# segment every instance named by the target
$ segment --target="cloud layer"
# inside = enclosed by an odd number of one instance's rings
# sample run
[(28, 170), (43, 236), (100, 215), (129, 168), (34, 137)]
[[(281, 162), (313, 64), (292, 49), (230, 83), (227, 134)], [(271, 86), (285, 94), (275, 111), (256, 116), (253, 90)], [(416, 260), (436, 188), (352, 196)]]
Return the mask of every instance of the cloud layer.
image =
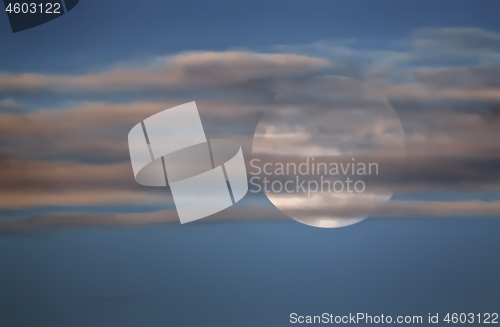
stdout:
[[(131, 66), (118, 63), (113, 68), (82, 75), (39, 74), (30, 72), (15, 74), (0, 73), (0, 169), (0, 209), (13, 210), (51, 206), (65, 206), (71, 212), (71, 206), (156, 205), (163, 203), (167, 208), (173, 205), (168, 189), (145, 188), (135, 183), (129, 161), (126, 135), (133, 125), (154, 113), (196, 99), (207, 136), (231, 138), (241, 143), (246, 157), (251, 158), (252, 137), (260, 117), (274, 95), (312, 77), (335, 75), (357, 77), (387, 97), (401, 120), (405, 131), (408, 156), (403, 177), (394, 200), (378, 215), (393, 217), (475, 215), (500, 216), (497, 199), (500, 192), (499, 154), (500, 114), (500, 34), (474, 28), (419, 29), (404, 40), (399, 40), (388, 48), (357, 50), (355, 42), (347, 45), (328, 42), (278, 47), (278, 51), (266, 53), (239, 51), (215, 52), (190, 52), (169, 56), (159, 56), (143, 64)], [(176, 221), (175, 211), (157, 213), (131, 214), (78, 213), (37, 215), (25, 221), (8, 222), (0, 221), (0, 228), (14, 228), (111, 223), (144, 223)], [(234, 208), (214, 219), (243, 219), (284, 217), (276, 209), (258, 205), (254, 209)], [(428, 200), (429, 193), (446, 200)], [(372, 117), (360, 117), (369, 123)], [(475, 194), (465, 199), (461, 194)], [(248, 200), (249, 206), (254, 204), (254, 198)]]

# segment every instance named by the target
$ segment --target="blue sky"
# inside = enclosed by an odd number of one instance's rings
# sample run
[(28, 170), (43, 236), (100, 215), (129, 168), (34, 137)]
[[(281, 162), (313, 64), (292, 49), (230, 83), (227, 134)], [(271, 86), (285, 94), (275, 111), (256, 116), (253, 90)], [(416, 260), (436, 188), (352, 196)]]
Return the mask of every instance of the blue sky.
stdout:
[[(27, 31), (11, 34), (6, 15), (0, 16), (0, 186), (0, 325), (10, 326), (256, 326), (287, 326), (290, 312), (305, 314), (364, 312), (396, 315), (456, 312), (489, 312), (500, 305), (498, 277), (500, 178), (498, 153), (500, 86), (500, 3), (496, 1), (117, 1), (81, 0), (76, 8), (60, 18)], [(125, 137), (135, 122), (166, 108), (196, 99), (207, 136), (232, 138), (240, 142), (249, 156), (253, 132), (267, 102), (284, 83), (329, 73), (363, 80), (387, 96), (401, 120), (407, 136), (409, 158), (406, 174), (385, 213), (351, 227), (331, 230), (308, 227), (284, 217), (261, 195), (249, 195), (235, 208), (206, 222), (179, 226), (168, 191), (145, 189), (134, 182)], [(166, 218), (159, 222), (154, 213), (160, 209)]]
[(145, 1), (138, 3), (131, 1), (82, 1), (77, 11), (24, 33), (9, 34), (10, 29), (5, 15), (1, 19), (3, 45), (0, 53), (4, 61), (2, 71), (66, 72), (87, 71), (118, 61), (141, 60), (150, 55), (170, 54), (188, 50), (205, 50), (222, 51), (236, 47), (258, 50), (281, 44), (301, 44), (330, 39), (356, 39), (363, 48), (377, 47), (382, 43), (405, 38), (415, 29), (427, 27), (465, 26), (478, 27), (488, 30), (498, 30), (499, 25), (496, 13), (500, 5), (495, 1), (427, 1), (381, 1), (236, 1), (211, 1), (206, 3), (197, 1)]

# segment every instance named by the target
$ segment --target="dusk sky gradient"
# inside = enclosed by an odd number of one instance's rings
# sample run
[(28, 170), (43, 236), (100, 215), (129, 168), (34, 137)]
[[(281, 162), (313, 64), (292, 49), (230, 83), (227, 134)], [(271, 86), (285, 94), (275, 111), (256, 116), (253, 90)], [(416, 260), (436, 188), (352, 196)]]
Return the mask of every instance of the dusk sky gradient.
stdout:
[[(289, 326), (289, 313), (312, 315), (327, 312), (340, 315), (359, 312), (399, 315), (422, 315), (451, 312), (497, 312), (500, 301), (500, 237), (500, 26), (498, 1), (117, 1), (82, 0), (71, 12), (43, 25), (13, 35), (5, 13), (0, 15), (0, 326)], [(238, 140), (247, 159), (251, 157), (253, 134), (263, 112), (277, 93), (303, 80), (323, 76), (343, 76), (358, 79), (386, 97), (401, 120), (406, 136), (407, 158), (402, 178), (391, 201), (372, 218), (352, 226), (338, 229), (321, 229), (303, 225), (281, 214), (262, 194), (249, 194), (237, 205), (198, 222), (180, 226), (169, 190), (141, 186), (135, 182), (128, 153), (127, 132), (138, 122), (158, 112), (185, 102), (196, 101), (207, 137)]]

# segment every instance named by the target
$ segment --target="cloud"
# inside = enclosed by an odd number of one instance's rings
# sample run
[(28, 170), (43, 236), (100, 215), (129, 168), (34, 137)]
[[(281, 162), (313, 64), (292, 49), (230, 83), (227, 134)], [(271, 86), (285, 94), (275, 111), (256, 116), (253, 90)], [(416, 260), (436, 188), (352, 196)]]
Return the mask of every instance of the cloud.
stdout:
[(428, 53), (435, 53), (442, 49), (446, 49), (463, 52), (472, 52), (479, 53), (496, 52), (500, 52), (500, 34), (482, 29), (478, 28), (464, 27), (450, 27), (446, 28), (426, 28), (415, 30), (412, 45), (420, 50), (424, 50)]
[(88, 206), (111, 205), (145, 205), (172, 204), (170, 193), (164, 188), (164, 194), (156, 193), (152, 191), (146, 192), (114, 190), (91, 190), (89, 191), (76, 189), (68, 191), (47, 191), (43, 192), (29, 191), (15, 192), (17, 191), (10, 191), (0, 199), (0, 209), (6, 210), (23, 209), (51, 206)]
[(154, 89), (163, 89), (180, 90), (185, 88), (231, 86), (258, 80), (293, 77), (302, 75), (317, 71), (329, 65), (328, 61), (318, 58), (313, 58), (291, 54), (267, 54), (244, 52), (229, 51), (227, 52), (197, 52), (185, 53), (174, 56), (156, 59), (148, 65), (133, 68), (123, 67), (100, 73), (77, 76), (47, 75), (27, 73), (23, 74), (0, 74), (0, 91), (7, 92), (24, 92), (34, 90), (50, 90), (54, 92), (64, 92), (72, 90), (96, 91), (129, 90), (149, 88)]
[[(406, 39), (383, 48), (361, 49), (356, 42), (318, 42), (308, 45), (278, 47), (279, 54), (236, 51), (216, 52), (188, 52), (166, 57), (158, 57), (142, 65), (128, 66), (118, 64), (112, 69), (81, 75), (38, 74), (30, 72), (18, 74), (0, 74), (0, 93), (6, 97), (0, 101), (0, 178), (0, 208), (12, 210), (52, 205), (61, 206), (91, 206), (114, 204), (172, 204), (168, 190), (145, 188), (135, 183), (130, 166), (126, 134), (136, 123), (156, 113), (179, 104), (196, 100), (207, 136), (230, 138), (242, 143), (246, 158), (251, 159), (252, 136), (260, 118), (275, 94), (311, 77), (335, 74), (359, 78), (389, 99), (405, 129), (408, 158), (399, 188), (400, 194), (457, 194), (461, 192), (479, 192), (478, 198), (495, 196), (500, 189), (500, 173), (498, 167), (500, 120), (500, 34), (475, 28), (433, 28), (418, 30)], [(459, 202), (391, 201), (382, 215), (392, 217), (458, 215), (462, 213), (494, 216), (500, 214), (497, 202)], [(178, 222), (174, 210), (160, 213), (106, 215), (81, 213), (39, 215), (27, 221), (13, 223), (29, 227), (44, 226), (100, 224), (100, 220), (111, 223)], [(251, 219), (284, 216), (275, 210), (258, 208), (239, 211), (227, 210), (216, 217)], [(321, 127), (330, 132), (353, 128), (353, 124), (344, 117), (337, 122)], [(362, 123), (377, 129), (384, 128), (386, 121), (365, 113)], [(310, 137), (311, 124), (304, 124), (304, 129), (293, 131), (299, 137)], [(398, 170), (382, 158), (380, 164)], [(332, 144), (331, 151), (338, 150), (339, 144)], [(316, 150), (304, 145), (303, 152)], [(277, 152), (278, 142), (271, 152)], [(370, 140), (370, 135), (360, 135)]]
[(475, 200), (469, 201), (448, 201), (390, 201), (388, 205), (377, 214), (377, 217), (391, 217), (395, 218), (406, 217), (484, 217), (497, 217), (500, 212), (500, 201), (491, 201), (491, 202)]
[[(176, 210), (172, 209), (151, 212), (135, 213), (91, 213), (71, 212), (53, 213), (37, 215), (26, 219), (18, 220), (0, 220), (0, 232), (12, 232), (22, 230), (38, 228), (63, 227), (105, 226), (122, 225), (136, 225), (155, 224), (159, 223), (166, 224), (179, 224), (179, 219)], [(206, 218), (193, 224), (229, 221), (260, 220), (273, 220), (286, 218), (279, 210), (272, 207), (248, 207), (234, 206)]]
[[(101, 226), (158, 224), (178, 224), (178, 218), (175, 210), (163, 210), (154, 212), (138, 213), (105, 214), (95, 213), (83, 213), (71, 212), (44, 214), (21, 220), (0, 221), (0, 233), (12, 233), (42, 228), (47, 228)], [(468, 217), (497, 217), (500, 210), (500, 201), (494, 201), (490, 202), (484, 201), (390, 201), (374, 215), (376, 219), (393, 218), (419, 218)], [(201, 224), (219, 222), (258, 221), (292, 221), (277, 209), (270, 207), (258, 207), (250, 208), (232, 207), (193, 224)], [(313, 209), (307, 209), (310, 214), (318, 215), (325, 214), (320, 207)], [(349, 210), (356, 210), (352, 206)], [(294, 209), (300, 211), (304, 209)]]
[[(167, 108), (183, 103), (183, 99), (176, 101), (142, 102), (124, 104), (102, 103), (86, 103), (69, 108), (57, 109), (43, 109), (27, 114), (0, 114), (0, 147), (3, 151), (0, 160), (0, 168), (3, 172), (0, 177), (0, 189), (5, 195), (0, 200), (0, 209), (17, 209), (50, 206), (137, 204), (171, 203), (171, 196), (168, 189), (147, 188), (137, 184), (134, 179), (131, 167), (126, 136), (131, 128), (141, 120)], [(240, 142), (246, 153), (250, 152), (253, 129), (263, 108), (261, 103), (213, 99), (198, 102), (198, 106), (205, 123), (208, 137), (230, 137)]]
[(424, 100), (443, 100), (484, 101), (495, 102), (500, 101), (500, 88), (492, 87), (480, 89), (463, 87), (433, 88), (432, 85), (420, 84), (413, 84), (401, 85), (393, 83), (381, 82), (372, 82), (373, 87), (382, 94), (393, 100), (409, 99)]
[[(44, 108), (27, 114), (0, 114), (0, 150), (4, 158), (15, 160), (67, 160), (82, 161), (90, 163), (116, 163), (129, 161), (128, 145), (126, 136), (131, 128), (140, 121), (154, 114), (171, 107), (187, 102), (189, 100), (164, 100), (166, 101), (137, 102), (121, 104), (109, 103), (84, 103), (74, 106), (56, 109)], [(263, 101), (230, 99), (226, 100), (218, 99), (202, 99), (196, 102), (208, 137), (216, 137), (221, 136), (221, 130), (226, 137), (229, 135), (243, 142), (245, 151), (250, 151), (251, 143), (251, 137), (261, 114), (266, 109)]]
[(15, 113), (19, 111), (20, 107), (20, 105), (14, 101), (10, 99), (3, 99), (5, 100), (0, 100), (0, 113)]
[(148, 188), (140, 186), (135, 182), (130, 164), (95, 165), (73, 162), (41, 161), (5, 161), (0, 161), (0, 168), (2, 172), (0, 176), (0, 191), (2, 195), (0, 199), (0, 209), (12, 209), (29, 208), (45, 206), (84, 206), (122, 204), (139, 204), (172, 203), (170, 192), (165, 188)]
[(415, 79), (421, 83), (434, 88), (458, 88), (475, 90), (482, 89), (498, 89), (500, 86), (500, 67), (491, 67), (474, 66), (470, 67), (463, 67), (417, 71), (414, 73)]

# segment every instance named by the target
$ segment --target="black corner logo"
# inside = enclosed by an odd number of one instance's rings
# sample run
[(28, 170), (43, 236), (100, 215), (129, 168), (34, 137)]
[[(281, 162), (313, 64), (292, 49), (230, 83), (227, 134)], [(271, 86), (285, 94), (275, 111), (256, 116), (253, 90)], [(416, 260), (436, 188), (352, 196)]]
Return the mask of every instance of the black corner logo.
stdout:
[(33, 0), (4, 0), (5, 9), (8, 16), (13, 33), (19, 32), (43, 24), (59, 17), (70, 11), (78, 4), (79, 0)]

